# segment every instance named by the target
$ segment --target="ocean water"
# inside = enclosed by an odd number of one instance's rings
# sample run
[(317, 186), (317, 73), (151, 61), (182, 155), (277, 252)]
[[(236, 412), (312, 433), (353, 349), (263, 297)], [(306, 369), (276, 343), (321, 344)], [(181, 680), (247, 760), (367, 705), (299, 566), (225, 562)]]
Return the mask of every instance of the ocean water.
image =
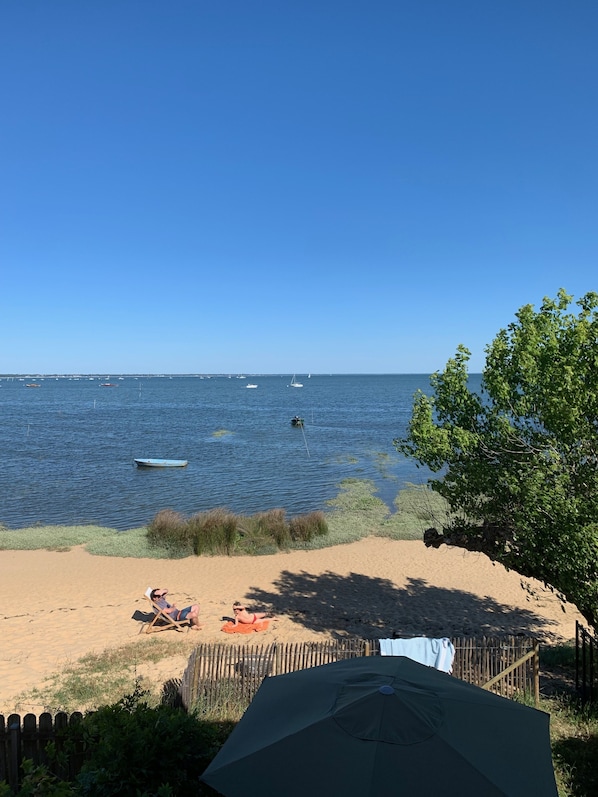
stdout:
[[(122, 376), (0, 379), (0, 443), (3, 463), (0, 472), (0, 523), (12, 529), (41, 524), (96, 524), (122, 530), (145, 525), (160, 509), (171, 508), (187, 515), (217, 507), (248, 514), (278, 506), (291, 515), (326, 508), (326, 502), (336, 496), (342, 479), (372, 479), (389, 508), (399, 489), (407, 482), (424, 483), (429, 474), (396, 452), (392, 441), (406, 432), (414, 394), (419, 389), (429, 392), (429, 377), (422, 375), (296, 375), (303, 388), (292, 388), (290, 374), (278, 376), (146, 377)], [(133, 458), (188, 459), (189, 465), (182, 469), (138, 469)], [(290, 420), (296, 413), (305, 419), (304, 428), (291, 427)], [(258, 384), (256, 389), (247, 389), (247, 383)], [(102, 387), (107, 380), (116, 387)], [(26, 387), (34, 381), (40, 388)]]

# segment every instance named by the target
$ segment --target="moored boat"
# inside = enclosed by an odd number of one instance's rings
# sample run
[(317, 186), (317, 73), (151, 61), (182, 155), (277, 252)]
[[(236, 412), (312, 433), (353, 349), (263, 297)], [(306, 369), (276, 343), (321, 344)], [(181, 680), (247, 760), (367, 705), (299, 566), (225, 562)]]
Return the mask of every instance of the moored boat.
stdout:
[(188, 465), (188, 460), (160, 459), (155, 459), (152, 458), (148, 459), (134, 459), (135, 464), (139, 467), (152, 467), (156, 468), (175, 467), (184, 467)]
[(291, 420), (291, 425), (293, 426), (302, 427), (304, 424), (304, 419), (299, 416), (294, 416)]

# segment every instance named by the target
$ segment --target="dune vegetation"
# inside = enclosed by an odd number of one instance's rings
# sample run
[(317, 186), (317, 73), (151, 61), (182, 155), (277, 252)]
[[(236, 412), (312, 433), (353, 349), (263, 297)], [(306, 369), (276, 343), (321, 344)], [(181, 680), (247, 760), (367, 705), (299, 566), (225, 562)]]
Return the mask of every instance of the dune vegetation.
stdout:
[(324, 511), (317, 511), (289, 519), (283, 509), (272, 509), (249, 516), (238, 515), (220, 507), (187, 518), (171, 510), (160, 511), (146, 526), (123, 531), (92, 525), (62, 526), (35, 526), (17, 530), (0, 527), (0, 550), (63, 550), (82, 545), (92, 555), (157, 558), (176, 558), (193, 555), (253, 555), (274, 553), (280, 550), (321, 548), (352, 542), (370, 535), (384, 536), (393, 539), (421, 539), (424, 528), (447, 517), (445, 501), (424, 486), (410, 485), (398, 492), (392, 510), (377, 496), (375, 484), (368, 480), (347, 479), (339, 485), (339, 492)]

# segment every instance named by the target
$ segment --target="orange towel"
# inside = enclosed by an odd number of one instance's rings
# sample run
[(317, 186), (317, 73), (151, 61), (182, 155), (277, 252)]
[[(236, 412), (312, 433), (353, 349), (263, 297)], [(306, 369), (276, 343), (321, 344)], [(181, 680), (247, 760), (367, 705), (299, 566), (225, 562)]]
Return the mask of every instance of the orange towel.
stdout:
[(250, 624), (246, 623), (247, 624), (239, 623), (236, 627), (233, 622), (229, 621), (222, 626), (221, 630), (227, 633), (241, 633), (245, 634), (255, 632), (263, 631), (268, 629), (269, 624), (269, 620), (260, 620)]

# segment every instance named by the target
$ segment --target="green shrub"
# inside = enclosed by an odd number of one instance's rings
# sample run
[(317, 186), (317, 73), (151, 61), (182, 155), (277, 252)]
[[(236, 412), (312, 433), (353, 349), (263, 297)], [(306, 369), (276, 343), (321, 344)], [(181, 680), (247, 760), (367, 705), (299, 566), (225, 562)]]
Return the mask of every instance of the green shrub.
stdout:
[(175, 555), (186, 556), (193, 554), (194, 541), (193, 534), (188, 522), (183, 515), (170, 509), (165, 509), (158, 512), (148, 526), (147, 533), (148, 543), (153, 546), (162, 548)]
[(328, 534), (328, 528), (325, 517), (324, 512), (313, 512), (305, 515), (301, 515), (291, 519), (289, 526), (291, 539), (295, 542), (310, 542), (313, 538)]
[(175, 555), (232, 555), (236, 553), (253, 554), (272, 553), (290, 548), (294, 542), (303, 544), (329, 533), (325, 513), (315, 512), (296, 517), (287, 523), (284, 509), (276, 508), (250, 516), (237, 515), (223, 508), (218, 508), (196, 514), (187, 519), (172, 510), (161, 510), (148, 526), (148, 544), (159, 547)]
[[(244, 555), (265, 555), (274, 554), (279, 551), (279, 547), (269, 532), (264, 528), (262, 524), (256, 522), (256, 516), (248, 516), (239, 518), (239, 526), (240, 538), (237, 553)], [(289, 546), (284, 546), (285, 550)]]
[(180, 797), (201, 794), (198, 778), (212, 759), (230, 731), (227, 727), (220, 732), (218, 724), (199, 722), (181, 709), (163, 705), (151, 708), (144, 700), (144, 693), (137, 688), (133, 694), (125, 697), (117, 703), (87, 715), (78, 723), (65, 730), (68, 749), (82, 751), (85, 759), (76, 780), (76, 793), (90, 797), (106, 797), (111, 794), (127, 797), (176, 795)]
[(278, 548), (283, 549), (288, 548), (291, 540), (289, 526), (286, 521), (285, 509), (277, 508), (264, 512), (258, 513), (252, 517), (255, 531), (259, 537), (264, 537), (274, 542)]
[[(17, 794), (21, 797), (69, 797), (78, 793), (72, 783), (61, 780), (50, 772), (49, 768), (44, 764), (34, 765), (31, 759), (24, 759), (21, 766), (23, 775)], [(15, 793), (4, 780), (3, 780), (0, 784), (0, 797), (12, 797)]]
[(209, 554), (224, 554), (231, 555), (234, 551), (239, 536), (237, 516), (223, 508), (218, 508), (194, 515), (188, 520), (188, 527), (193, 540), (193, 551), (196, 555)]

